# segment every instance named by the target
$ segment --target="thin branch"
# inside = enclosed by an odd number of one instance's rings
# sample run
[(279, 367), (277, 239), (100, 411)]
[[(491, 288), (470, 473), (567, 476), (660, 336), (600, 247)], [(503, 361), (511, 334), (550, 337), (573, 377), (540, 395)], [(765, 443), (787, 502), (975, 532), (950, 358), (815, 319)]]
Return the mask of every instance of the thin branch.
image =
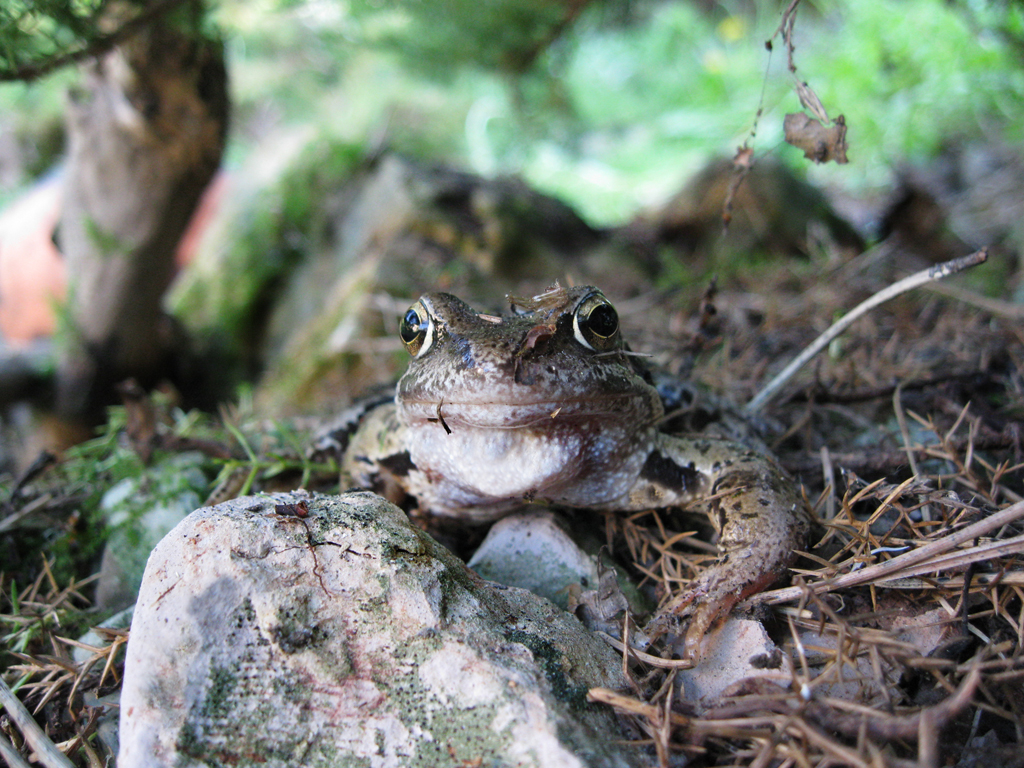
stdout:
[[(862, 568), (854, 572), (813, 584), (774, 590), (747, 598), (740, 606), (761, 603), (776, 604), (798, 599), (807, 588), (818, 594), (881, 580), (896, 578), (904, 572), (911, 572), (911, 567), (930, 560), (946, 553), (963, 543), (986, 535), (1024, 517), (1024, 502), (1018, 502), (977, 522), (946, 535), (926, 545), (886, 561)], [(1024, 541), (1019, 538), (1010, 540), (1013, 551), (1024, 550)], [(919, 573), (918, 569), (913, 569), (912, 573)]]
[(902, 579), (945, 570), (960, 570), (973, 563), (996, 558), (1024, 554), (1024, 534), (1013, 538), (996, 540), (975, 546), (961, 552), (948, 553), (915, 565), (909, 565), (896, 574), (879, 580), (878, 584), (883, 584), (890, 580)]
[(0, 70), (0, 82), (21, 81), (31, 81), (51, 73), (63, 67), (91, 57), (97, 57), (109, 51), (179, 5), (183, 4), (187, 0), (158, 0), (125, 24), (112, 33), (100, 36), (90, 42), (83, 48), (44, 59), (38, 63), (28, 63), (9, 70)]
[(794, 25), (796, 13), (800, 0), (791, 0), (782, 15), (780, 23), (778, 27), (772, 35), (768, 42), (769, 43), (777, 37), (781, 35), (787, 47), (787, 56), (788, 66), (791, 73), (796, 74), (796, 67), (793, 58), (794, 48), (792, 44), (792, 29)]
[[(846, 404), (857, 403), (885, 397), (891, 397), (898, 386), (904, 392), (918, 391), (946, 384), (973, 385), (988, 374), (980, 370), (975, 370), (956, 373), (938, 374), (918, 379), (901, 381), (897, 384), (889, 384), (838, 391), (830, 390), (820, 384), (805, 389), (792, 395), (789, 402), (802, 402), (811, 401), (817, 404)], [(934, 286), (928, 286), (929, 291)]]
[(593, 632), (607, 643), (620, 652), (627, 653), (638, 661), (656, 668), (669, 669), (688, 669), (694, 667), (694, 661), (690, 659), (667, 659), (649, 654), (631, 647), (602, 631), (594, 630)]
[(988, 256), (987, 248), (983, 248), (973, 253), (933, 266), (909, 276), (885, 288), (857, 306), (823, 333), (783, 370), (748, 403), (744, 410), (748, 414), (756, 413), (771, 399), (775, 396), (794, 374), (836, 337), (844, 331), (855, 321), (875, 307), (897, 296), (933, 281), (949, 276), (986, 261)]
[(30, 768), (29, 764), (23, 759), (10, 741), (0, 734), (0, 755), (6, 762), (10, 768)]
[(25, 739), (40, 761), (47, 768), (74, 768), (73, 764), (53, 743), (46, 735), (29, 712), (2, 679), (0, 679), (0, 703), (6, 710), (11, 719), (22, 733)]
[[(661, 718), (663, 714), (656, 705), (650, 704), (605, 688), (596, 687), (589, 690), (587, 695), (588, 701), (609, 705), (623, 712), (653, 720)], [(680, 713), (674, 711), (669, 713), (670, 722), (674, 725), (683, 726), (690, 726), (695, 724), (694, 720)]]
[[(868, 450), (839, 453), (830, 452), (830, 459), (832, 464), (862, 475), (886, 474), (907, 464), (907, 450), (911, 451), (918, 458), (940, 457), (941, 445), (913, 445), (908, 448), (890, 449), (875, 446)], [(945, 447), (954, 453), (962, 454), (970, 447), (977, 451), (1003, 450), (1013, 448), (1017, 445), (1015, 437), (1005, 429), (1003, 433), (977, 438), (955, 438), (946, 442)], [(817, 473), (821, 466), (820, 454), (807, 452), (783, 459), (782, 463), (787, 472), (795, 475)]]
[[(874, 711), (869, 708), (855, 707), (841, 699), (827, 698), (811, 703), (809, 715), (831, 730), (837, 730), (847, 735), (856, 737), (863, 729), (873, 737), (889, 741), (896, 739), (919, 739), (922, 723), (930, 722), (937, 725), (944, 725), (968, 705), (981, 680), (981, 667), (978, 657), (974, 657), (969, 674), (962, 681), (956, 692), (939, 703), (910, 714)], [(843, 708), (854, 711), (842, 712)]]
[(988, 297), (958, 286), (937, 283), (926, 286), (926, 290), (948, 297), (973, 306), (997, 317), (1015, 321), (1024, 321), (1024, 305), (994, 298)]

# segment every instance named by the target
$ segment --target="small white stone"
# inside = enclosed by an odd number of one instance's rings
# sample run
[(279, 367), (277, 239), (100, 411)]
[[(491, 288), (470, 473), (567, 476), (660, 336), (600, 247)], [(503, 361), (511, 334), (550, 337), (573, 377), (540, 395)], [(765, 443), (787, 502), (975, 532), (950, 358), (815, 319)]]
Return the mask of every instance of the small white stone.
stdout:
[[(776, 654), (777, 647), (770, 638), (761, 622), (748, 619), (730, 618), (718, 629), (710, 633), (703, 642), (704, 655), (695, 668), (679, 671), (676, 678), (681, 684), (678, 694), (689, 703), (700, 708), (711, 706), (724, 691), (739, 681), (750, 678), (765, 678), (786, 686), (792, 681), (792, 671), (789, 659), (783, 654)], [(765, 668), (763, 661), (778, 659), (778, 666)]]
[(549, 510), (523, 512), (506, 517), (494, 524), (481, 544), (467, 564), (482, 577), (498, 583), (523, 588), (546, 598), (566, 609), (570, 586), (580, 585), (585, 589), (597, 588), (599, 576), (596, 559), (586, 554), (559, 523), (557, 515)]

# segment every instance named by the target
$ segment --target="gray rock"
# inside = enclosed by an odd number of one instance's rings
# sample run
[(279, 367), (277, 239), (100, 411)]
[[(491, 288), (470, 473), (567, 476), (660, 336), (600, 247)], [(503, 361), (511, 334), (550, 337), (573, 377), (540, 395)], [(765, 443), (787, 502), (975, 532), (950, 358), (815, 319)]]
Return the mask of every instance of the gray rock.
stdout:
[(571, 587), (576, 584), (585, 589), (593, 589), (597, 585), (599, 577), (597, 559), (583, 551), (569, 534), (556, 514), (549, 510), (523, 512), (506, 517), (496, 522), (467, 564), (482, 577), (501, 584), (523, 588), (552, 601), (564, 609), (567, 605)]
[[(623, 737), (611, 712), (585, 700), (589, 687), (622, 687), (619, 656), (556, 606), (525, 591), (481, 582), (460, 560), (410, 524), (402, 511), (370, 493), (335, 497), (278, 496), (240, 499), (192, 513), (157, 546), (149, 560), (132, 626), (121, 703), (120, 768), (148, 766), (424, 766), (474, 764), (493, 766), (626, 766), (639, 764), (639, 756), (614, 742)], [(297, 505), (308, 504), (308, 517), (295, 516)]]
[(154, 546), (176, 525), (202, 503), (202, 496), (209, 484), (199, 466), (205, 459), (200, 453), (187, 452), (173, 455), (152, 467), (142, 476), (126, 478), (109, 489), (101, 501), (101, 509), (112, 532), (104, 549), (96, 598), (97, 606), (102, 610), (119, 611), (132, 605), (135, 601), (148, 557)]
[[(616, 568), (610, 557), (600, 558), (601, 543), (590, 527), (576, 525), (575, 529), (564, 516), (548, 509), (530, 509), (504, 517), (494, 524), (468, 564), (481, 577), (502, 584), (526, 589), (550, 600), (563, 609), (571, 609), (587, 628), (621, 637), (623, 611), (628, 608), (633, 616), (646, 615), (653, 608), (626, 574)], [(635, 626), (630, 641), (641, 650), (646, 647), (646, 640)]]

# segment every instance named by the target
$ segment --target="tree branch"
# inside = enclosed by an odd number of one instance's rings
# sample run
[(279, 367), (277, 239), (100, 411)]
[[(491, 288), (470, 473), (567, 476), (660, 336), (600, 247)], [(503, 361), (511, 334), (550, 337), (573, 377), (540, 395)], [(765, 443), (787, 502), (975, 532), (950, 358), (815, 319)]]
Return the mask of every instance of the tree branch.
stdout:
[(23, 81), (31, 81), (49, 74), (63, 67), (90, 57), (97, 57), (109, 51), (160, 17), (188, 0), (156, 0), (153, 4), (132, 19), (124, 23), (114, 32), (100, 36), (88, 42), (83, 48), (48, 57), (38, 62), (27, 63), (8, 70), (0, 70), (0, 82)]
[(913, 274), (887, 287), (860, 304), (826, 330), (788, 365), (748, 403), (743, 412), (749, 414), (754, 414), (776, 395), (795, 373), (857, 319), (875, 307), (899, 295), (932, 281), (940, 279), (981, 263), (987, 260), (987, 248), (982, 248), (974, 253), (939, 264)]

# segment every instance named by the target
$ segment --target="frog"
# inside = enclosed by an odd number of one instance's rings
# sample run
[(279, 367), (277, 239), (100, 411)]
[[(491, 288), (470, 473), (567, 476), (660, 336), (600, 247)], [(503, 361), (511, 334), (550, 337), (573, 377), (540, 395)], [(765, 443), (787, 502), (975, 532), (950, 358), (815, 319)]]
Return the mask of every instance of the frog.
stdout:
[(487, 523), (531, 504), (624, 513), (667, 508), (699, 509), (707, 515), (717, 535), (718, 560), (663, 609), (647, 631), (652, 637), (669, 631), (681, 635), (684, 658), (699, 659), (703, 637), (743, 599), (783, 577), (807, 534), (808, 523), (796, 486), (769, 452), (739, 440), (711, 434), (675, 433), (667, 427), (673, 422), (646, 359), (628, 347), (614, 306), (596, 286), (555, 287), (526, 300), (509, 297), (511, 311), (501, 315), (479, 312), (453, 295), (438, 292), (422, 295), (399, 321), (399, 336), (411, 360), (396, 386), (351, 411), (318, 442), (320, 450), (330, 447), (338, 453), (344, 479), (351, 485), (370, 489), (421, 513), (476, 524)]

